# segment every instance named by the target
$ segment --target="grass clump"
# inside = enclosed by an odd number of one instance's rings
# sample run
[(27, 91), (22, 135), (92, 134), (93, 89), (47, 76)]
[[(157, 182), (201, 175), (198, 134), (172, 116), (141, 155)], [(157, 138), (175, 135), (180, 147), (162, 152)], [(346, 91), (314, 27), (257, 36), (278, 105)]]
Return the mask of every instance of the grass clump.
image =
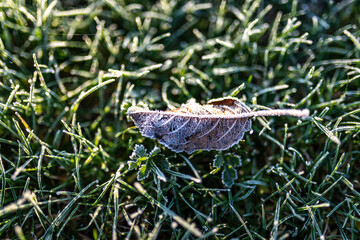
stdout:
[[(219, 1), (143, 1), (133, 2), (106, 0), (78, 1), (4, 1), (0, 2), (0, 170), (1, 174), (0, 205), (0, 234), (2, 238), (27, 238), (158, 239), (225, 239), (229, 238), (254, 239), (356, 239), (359, 234), (359, 167), (356, 161), (359, 157), (360, 109), (359, 22), (357, 1), (344, 1), (336, 5), (326, 1)], [(142, 137), (126, 116), (127, 109), (137, 104), (152, 109), (174, 108), (192, 98), (202, 101), (223, 96), (237, 96), (255, 110), (271, 108), (309, 108), (312, 116), (302, 120), (287, 117), (255, 119), (253, 134), (247, 134), (241, 143), (224, 152), (200, 151), (190, 154), (175, 154), (152, 140)]]

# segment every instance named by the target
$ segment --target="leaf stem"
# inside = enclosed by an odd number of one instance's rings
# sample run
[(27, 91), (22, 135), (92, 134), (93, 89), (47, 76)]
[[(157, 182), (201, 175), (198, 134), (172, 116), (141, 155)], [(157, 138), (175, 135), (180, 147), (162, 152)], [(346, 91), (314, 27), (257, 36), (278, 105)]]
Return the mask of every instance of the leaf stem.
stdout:
[(189, 118), (199, 118), (208, 119), (212, 118), (235, 119), (244, 118), (257, 117), (280, 116), (288, 116), (305, 118), (309, 116), (310, 112), (308, 109), (299, 110), (297, 109), (279, 109), (265, 110), (250, 112), (245, 112), (240, 114), (224, 115), (200, 115), (184, 113), (173, 112), (145, 110), (135, 107), (128, 109), (128, 115), (137, 114), (151, 114), (158, 113), (163, 115), (178, 116)]

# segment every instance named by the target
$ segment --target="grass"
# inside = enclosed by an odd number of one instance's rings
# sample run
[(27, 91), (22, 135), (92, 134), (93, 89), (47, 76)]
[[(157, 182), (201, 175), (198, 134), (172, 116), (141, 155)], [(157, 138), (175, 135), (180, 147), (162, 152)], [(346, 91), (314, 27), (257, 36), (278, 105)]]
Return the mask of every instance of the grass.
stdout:
[[(175, 1), (171, 0), (151, 1), (46, 1), (2, 0), (0, 4), (0, 152), (1, 183), (0, 196), (0, 238), (35, 239), (126, 239), (357, 239), (360, 231), (359, 139), (360, 125), (360, 72), (359, 7), (357, 1), (349, 0), (335, 4), (327, 1)], [(224, 96), (235, 96), (247, 103), (252, 109), (285, 108), (310, 109), (310, 118), (272, 117), (255, 119), (252, 134), (246, 134), (243, 141), (225, 152), (199, 151), (190, 155), (173, 153), (153, 140), (142, 137), (126, 114), (128, 108), (135, 105), (158, 109), (176, 108), (192, 97), (200, 102)]]

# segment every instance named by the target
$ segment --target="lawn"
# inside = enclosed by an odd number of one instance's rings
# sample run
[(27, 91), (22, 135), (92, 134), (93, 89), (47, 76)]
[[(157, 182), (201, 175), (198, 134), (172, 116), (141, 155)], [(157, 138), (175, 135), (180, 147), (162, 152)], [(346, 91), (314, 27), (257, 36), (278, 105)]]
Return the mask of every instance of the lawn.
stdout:
[[(358, 1), (295, 0), (197, 1), (168, 0), (148, 1), (102, 0), (0, 0), (0, 239), (282, 239), (358, 239), (360, 234), (360, 29), (360, 6)], [(309, 109), (310, 117), (298, 118), (289, 116), (252, 118), (252, 128), (239, 143), (224, 151), (174, 152), (157, 141), (143, 136), (126, 112), (134, 106), (155, 110), (176, 109), (192, 98), (201, 104), (220, 97), (236, 97), (254, 111), (274, 109)]]

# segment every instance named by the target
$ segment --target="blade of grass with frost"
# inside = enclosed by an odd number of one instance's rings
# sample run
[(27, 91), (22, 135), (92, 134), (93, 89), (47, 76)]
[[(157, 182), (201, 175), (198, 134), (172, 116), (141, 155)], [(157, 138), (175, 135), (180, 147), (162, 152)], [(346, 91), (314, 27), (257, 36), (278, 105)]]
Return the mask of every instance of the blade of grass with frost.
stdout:
[(200, 181), (201, 183), (201, 178), (200, 180), (197, 178), (190, 175), (185, 174), (170, 170), (171, 169), (167, 169), (164, 171), (174, 176), (179, 177), (181, 178), (190, 180), (195, 182), (199, 182)]
[[(319, 199), (323, 198), (330, 190), (332, 190), (342, 179), (343, 181), (343, 176), (340, 176), (337, 180), (332, 183), (328, 188), (321, 192), (321, 194), (317, 193), (318, 192), (313, 192), (313, 193), (318, 196), (315, 197), (310, 201), (305, 204), (308, 205), (316, 203)], [(300, 209), (304, 210), (301, 208), (300, 208)]]
[(46, 229), (46, 225), (44, 221), (45, 220), (47, 224), (50, 224), (51, 220), (47, 217), (39, 206), (38, 202), (36, 198), (36, 195), (28, 190), (26, 190), (23, 195), (26, 200), (32, 205), (37, 216), (44, 230)]
[(0, 160), (1, 176), (1, 181), (2, 179), (1, 186), (1, 192), (0, 207), (2, 210), (4, 207), (5, 194), (6, 184), (6, 174), (5, 169), (4, 167), (1, 152), (0, 154)]
[(189, 166), (193, 172), (196, 178), (195, 182), (200, 183), (202, 182), (201, 178), (197, 170), (196, 169), (186, 157), (182, 155), (180, 155), (186, 162)]
[(3, 115), (5, 115), (7, 110), (8, 110), (9, 107), (11, 102), (12, 102), (20, 87), (19, 85), (16, 85), (12, 92), (11, 92), (9, 97), (8, 98), (4, 107), (3, 106), (3, 111), (0, 113)]
[(79, 205), (77, 205), (65, 220), (61, 227), (56, 236), (57, 236), (58, 240), (59, 239), (62, 233), (63, 232), (65, 227), (68, 223), (73, 217), (76, 212), (78, 211)]
[[(109, 208), (112, 200), (113, 200), (114, 196), (115, 193), (116, 195), (116, 189), (118, 186), (116, 182), (115, 181), (111, 181), (111, 188), (109, 196), (107, 202), (107, 208)], [(102, 222), (100, 226), (98, 239), (101, 239), (103, 234), (104, 234), (105, 229), (107, 220), (109, 216), (110, 214), (111, 216), (111, 212), (107, 211), (106, 212), (104, 217), (105, 221)], [(121, 164), (112, 180), (118, 180), (116, 181), (121, 182), (121, 180), (119, 179), (121, 175), (120, 176), (120, 171), (123, 169), (124, 165), (125, 164)], [(114, 230), (114, 228), (111, 229)], [(110, 181), (109, 182), (110, 184)], [(115, 199), (114, 200), (115, 202)]]
[(273, 227), (270, 234), (271, 234), (270, 240), (271, 238), (271, 240), (278, 239), (278, 235), (279, 221), (280, 209), (281, 211), (280, 207), (280, 203), (282, 199), (281, 196), (277, 201), (274, 217), (273, 223)]
[(326, 135), (330, 140), (339, 145), (341, 144), (341, 142), (338, 137), (337, 137), (328, 129), (320, 123), (314, 118), (312, 120), (319, 129), (326, 134)]
[(245, 230), (251, 240), (253, 240), (254, 239), (251, 233), (246, 225), (246, 223), (242, 218), (241, 216), (236, 210), (233, 206), (234, 205), (230, 204), (229, 205), (234, 213), (235, 213), (237, 217), (241, 223)]
[(184, 219), (176, 214), (176, 213), (169, 209), (149, 195), (140, 183), (136, 182), (135, 182), (134, 186), (140, 193), (148, 199), (154, 204), (159, 207), (170, 216), (178, 223), (194, 235), (201, 238), (202, 234), (196, 227), (191, 224), (190, 224)]
[(111, 83), (115, 82), (115, 79), (111, 79), (97, 85), (97, 86), (92, 87), (92, 88), (85, 92), (81, 92), (80, 95), (72, 105), (70, 109), (70, 110), (72, 113), (76, 112), (78, 108), (81, 101), (83, 100), (92, 93), (101, 88)]
[(119, 183), (115, 184), (113, 196), (114, 202), (114, 214), (112, 230), (112, 238), (113, 240), (117, 239), (117, 226), (119, 211)]
[(52, 221), (50, 226), (47, 229), (43, 237), (44, 237), (45, 240), (49, 240), (52, 239), (52, 235), (54, 231), (55, 226), (59, 224), (64, 220), (71, 208), (78, 199), (82, 197), (85, 192), (86, 191), (92, 186), (97, 183), (98, 183), (98, 180), (95, 180), (80, 191), (64, 208), (60, 213), (59, 212), (53, 221)]
[(274, 196), (282, 192), (293, 183), (296, 179), (297, 178), (293, 178), (289, 181), (282, 187), (275, 192), (271, 194), (271, 195), (266, 198), (265, 198), (263, 202), (265, 202), (272, 198)]
[(42, 181), (42, 176), (41, 172), (42, 168), (42, 164), (45, 153), (45, 146), (42, 146), (41, 151), (39, 155), (37, 167), (37, 176), (39, 189), (40, 191), (43, 190)]
[(39, 75), (39, 80), (40, 78), (41, 85), (40, 85), (44, 90), (46, 92), (47, 98), (50, 98), (50, 96), (55, 99), (61, 104), (63, 103), (60, 97), (53, 91), (47, 87), (46, 82), (42, 73), (40, 69), (40, 67), (37, 60), (36, 54), (34, 52), (33, 57), (34, 64)]

